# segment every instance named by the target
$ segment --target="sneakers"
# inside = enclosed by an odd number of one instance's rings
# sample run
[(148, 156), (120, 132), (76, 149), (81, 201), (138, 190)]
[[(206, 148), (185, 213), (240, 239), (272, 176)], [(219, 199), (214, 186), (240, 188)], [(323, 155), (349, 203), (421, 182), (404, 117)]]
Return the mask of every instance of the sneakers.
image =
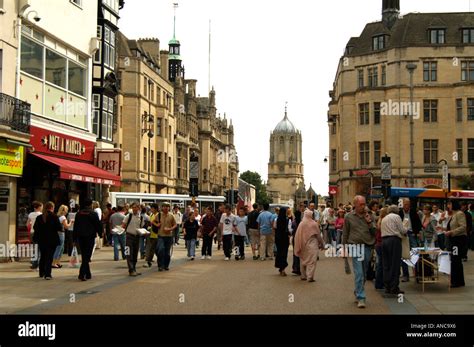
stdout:
[(253, 256), (253, 260), (257, 260), (260, 258), (257, 256)]
[(201, 260), (205, 260), (206, 258), (207, 257), (203, 255), (201, 258)]
[(196, 258), (192, 257), (190, 259), (191, 261), (195, 261), (193, 260)]
[(212, 256), (207, 256), (207, 259), (210, 260), (212, 259)]
[(261, 261), (265, 261), (265, 258), (263, 257), (260, 258)]
[(129, 272), (129, 276), (134, 277), (138, 276), (138, 273), (136, 272), (131, 272), (130, 274)]
[(363, 300), (359, 300), (358, 303), (357, 307), (362, 309), (367, 307), (366, 306), (365, 300), (361, 299)]
[(48, 276), (47, 277), (46, 275), (45, 280), (52, 280), (52, 277)]
[(148, 262), (142, 266), (145, 268), (151, 268), (152, 267), (152, 263), (150, 262)]
[(228, 261), (231, 259), (229, 257), (224, 257), (226, 258), (223, 260)]

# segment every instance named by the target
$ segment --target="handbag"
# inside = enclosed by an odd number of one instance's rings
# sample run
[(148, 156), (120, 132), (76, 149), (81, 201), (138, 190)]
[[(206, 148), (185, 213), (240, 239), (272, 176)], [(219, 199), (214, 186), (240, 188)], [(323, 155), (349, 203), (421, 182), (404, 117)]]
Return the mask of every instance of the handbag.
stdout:
[(72, 268), (77, 268), (78, 266), (78, 252), (76, 246), (74, 246), (72, 251), (71, 253), (71, 257), (69, 262), (69, 266)]
[(402, 248), (402, 259), (410, 259), (410, 246), (409, 239), (407, 235), (403, 235), (401, 240)]

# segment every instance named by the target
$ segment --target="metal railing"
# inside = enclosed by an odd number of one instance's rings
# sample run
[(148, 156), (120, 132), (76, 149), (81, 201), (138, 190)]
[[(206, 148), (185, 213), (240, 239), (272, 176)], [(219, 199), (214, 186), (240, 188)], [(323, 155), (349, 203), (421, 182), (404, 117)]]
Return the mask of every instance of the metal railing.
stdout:
[(31, 105), (28, 103), (15, 98), (6, 94), (0, 93), (0, 125), (8, 126), (12, 129), (20, 132), (29, 134), (30, 130), (31, 114)]

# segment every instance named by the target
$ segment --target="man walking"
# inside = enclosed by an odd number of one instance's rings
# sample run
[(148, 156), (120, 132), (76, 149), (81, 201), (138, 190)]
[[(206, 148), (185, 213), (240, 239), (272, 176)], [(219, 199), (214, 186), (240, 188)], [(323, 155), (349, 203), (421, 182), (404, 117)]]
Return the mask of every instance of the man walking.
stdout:
[[(120, 244), (120, 248), (122, 255), (122, 259), (124, 260), (126, 259), (125, 248), (125, 233), (120, 234), (114, 233), (112, 235), (114, 251), (114, 261), (119, 261), (119, 253), (118, 248)], [(125, 216), (122, 206), (118, 206), (116, 211), (110, 218), (110, 230), (114, 229), (118, 226), (122, 226)]]
[(161, 221), (161, 214), (159, 213), (159, 209), (158, 204), (154, 203), (150, 205), (151, 209), (150, 223), (151, 225), (151, 231), (146, 244), (146, 264), (142, 267), (151, 268), (152, 266), (153, 258), (156, 253), (157, 255), (157, 248), (158, 232), (160, 227)]
[(253, 205), (253, 210), (248, 215), (248, 221), (250, 241), (253, 255), (253, 260), (258, 260), (259, 256), (259, 250), (260, 232), (259, 234), (257, 219), (259, 215), (258, 207), (258, 203)]
[(231, 256), (232, 248), (232, 242), (234, 233), (236, 233), (236, 217), (231, 212), (231, 205), (225, 205), (224, 209), (224, 213), (221, 218), (220, 223), (220, 227), (222, 231), (222, 238), (221, 240), (223, 244), (223, 248), (225, 256), (225, 261), (229, 261)]
[(178, 205), (174, 205), (173, 211), (173, 215), (177, 224), (177, 226), (174, 233), (175, 239), (174, 241), (175, 245), (179, 245), (179, 239), (181, 226), (184, 222), (183, 221), (183, 214), (181, 213)]
[(170, 250), (173, 245), (174, 239), (174, 232), (177, 227), (177, 224), (173, 214), (170, 213), (170, 203), (162, 203), (162, 210), (160, 218), (161, 219), (161, 223), (158, 234), (158, 241), (157, 245), (158, 249), (158, 271), (169, 271), (169, 266), (171, 258)]
[[(260, 258), (263, 262), (266, 258), (266, 253), (273, 254), (274, 239), (273, 234), (273, 224), (274, 218), (273, 214), (269, 210), (269, 204), (267, 203), (263, 205), (264, 211), (260, 213), (257, 219), (258, 228), (260, 236), (260, 249), (259, 247)], [(269, 256), (269, 260), (273, 260), (273, 256)]]
[(211, 259), (212, 255), (212, 244), (215, 233), (216, 234), (219, 222), (217, 220), (214, 215), (211, 207), (207, 207), (206, 214), (203, 218), (201, 222), (201, 231), (203, 238), (202, 256), (201, 258), (202, 260), (206, 259)]
[(79, 273), (78, 279), (82, 281), (90, 280), (92, 277), (89, 265), (95, 243), (96, 237), (102, 233), (102, 224), (96, 212), (92, 210), (92, 199), (84, 199), (84, 208), (82, 209), (76, 214), (73, 235), (73, 240), (78, 243), (81, 250), (82, 261)]
[[(346, 216), (343, 231), (343, 244), (346, 251), (349, 247), (345, 245), (349, 245), (353, 253), (357, 250), (356, 254), (351, 254), (355, 284), (354, 294), (359, 308), (366, 308), (366, 298), (365, 287), (366, 275), (372, 253), (372, 249), (375, 243), (375, 230), (370, 216), (366, 210), (366, 199), (362, 196), (356, 196), (353, 201), (354, 205), (354, 210)], [(346, 258), (349, 255), (345, 254)]]
[(135, 277), (142, 274), (136, 271), (136, 267), (140, 245), (140, 233), (137, 231), (145, 226), (145, 221), (144, 216), (141, 212), (141, 209), (139, 205), (133, 202), (132, 207), (132, 213), (129, 213), (125, 218), (121, 226), (125, 229), (126, 235), (126, 251), (128, 270), (130, 276)]

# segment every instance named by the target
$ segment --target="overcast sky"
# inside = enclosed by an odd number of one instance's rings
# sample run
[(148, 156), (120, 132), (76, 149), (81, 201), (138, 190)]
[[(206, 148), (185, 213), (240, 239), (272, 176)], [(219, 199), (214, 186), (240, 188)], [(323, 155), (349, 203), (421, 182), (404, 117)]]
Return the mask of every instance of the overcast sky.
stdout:
[[(328, 190), (328, 165), (323, 162), (328, 153), (328, 139), (327, 114), (329, 98), (328, 93), (333, 83), (338, 63), (347, 42), (351, 36), (359, 36), (366, 23), (381, 20), (382, 0), (334, 0), (328, 1), (300, 0), (127, 0), (118, 25), (129, 39), (156, 37), (161, 40), (161, 49), (167, 49), (167, 45), (173, 34), (173, 2), (178, 2), (177, 19), (177, 37), (181, 43), (181, 50), (187, 78), (198, 79), (197, 93), (205, 97), (208, 93), (208, 58), (209, 18), (212, 22), (212, 50), (211, 85), (215, 86), (218, 112), (232, 118), (235, 129), (235, 144), (238, 152), (241, 172), (248, 170), (258, 171), (266, 181), (269, 156), (269, 137), (271, 132), (284, 115), (284, 104), (288, 101), (289, 118), (302, 133), (306, 188), (311, 183), (318, 193), (326, 195)], [(469, 0), (401, 0), (401, 13), (418, 12), (463, 12), (469, 10)]]

